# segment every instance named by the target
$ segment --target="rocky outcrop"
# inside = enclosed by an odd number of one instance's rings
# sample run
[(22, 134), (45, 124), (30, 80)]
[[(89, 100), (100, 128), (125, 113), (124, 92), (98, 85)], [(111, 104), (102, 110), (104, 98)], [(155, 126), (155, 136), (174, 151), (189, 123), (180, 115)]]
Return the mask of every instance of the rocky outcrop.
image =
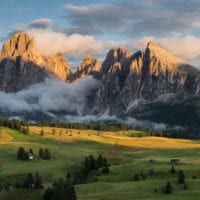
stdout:
[(0, 90), (8, 92), (15, 92), (23, 89), (33, 84), (44, 81), (45, 78), (49, 76), (49, 73), (43, 68), (34, 64), (33, 62), (25, 62), (19, 55), (15, 60), (7, 58), (3, 59), (0, 64)]
[(16, 59), (19, 55), (23, 61), (29, 63), (31, 62), (33, 64), (42, 67), (40, 68), (44, 68), (52, 74), (59, 78), (66, 81), (67, 77), (71, 74), (71, 71), (67, 62), (64, 57), (60, 54), (48, 57), (43, 55), (36, 48), (34, 39), (29, 36), (28, 34), (24, 33), (18, 33), (13, 36), (11, 40), (7, 40), (4, 44), (0, 55), (0, 60), (7, 59), (17, 60)]
[(172, 55), (153, 42), (149, 42), (144, 52), (139, 51), (133, 54), (127, 50), (122, 48), (112, 48), (107, 54), (106, 58), (102, 64), (96, 59), (89, 55), (84, 58), (74, 74), (72, 74), (68, 64), (63, 56), (60, 54), (48, 57), (41, 54), (35, 46), (34, 39), (25, 33), (14, 34), (12, 39), (5, 42), (0, 55), (0, 90), (8, 92), (16, 92), (33, 84), (44, 81), (45, 78), (51, 76), (57, 77), (63, 80), (71, 82), (82, 77), (86, 77), (90, 75), (99, 80), (99, 86), (97, 90), (91, 92), (85, 110), (90, 112), (91, 110), (97, 113), (104, 111), (113, 114), (122, 115), (131, 112), (136, 108), (155, 101), (174, 101), (172, 100), (180, 101), (187, 98), (200, 97), (200, 74), (199, 70), (180, 59)]
[(96, 95), (96, 106), (95, 111), (109, 110), (110, 112), (115, 114), (128, 112), (135, 107), (138, 107), (138, 105), (143, 104), (157, 100), (162, 97), (165, 98), (168, 96), (174, 96), (178, 94), (182, 98), (199, 96), (199, 89), (200, 85), (199, 76), (199, 70), (180, 59), (172, 55), (153, 42), (149, 42), (146, 49), (143, 53), (139, 51), (131, 56), (130, 52), (124, 49), (113, 49), (109, 51), (103, 65), (103, 77), (99, 88)]
[(90, 55), (86, 55), (84, 59), (83, 59), (81, 64), (80, 65), (79, 64), (75, 73), (70, 75), (68, 78), (69, 81), (71, 82), (79, 78), (83, 78), (88, 76), (90, 75), (97, 79), (101, 79), (102, 75), (102, 65), (98, 60), (94, 58)]
[(95, 109), (98, 111), (102, 110), (102, 108), (106, 108), (113, 104), (120, 92), (123, 87), (125, 79), (126, 79), (128, 74), (129, 74), (129, 61), (131, 54), (128, 50), (120, 48), (116, 49), (111, 49), (108, 53), (104, 62), (103, 61), (102, 70), (103, 75), (100, 86), (97, 92), (96, 99), (96, 105), (97, 105)]

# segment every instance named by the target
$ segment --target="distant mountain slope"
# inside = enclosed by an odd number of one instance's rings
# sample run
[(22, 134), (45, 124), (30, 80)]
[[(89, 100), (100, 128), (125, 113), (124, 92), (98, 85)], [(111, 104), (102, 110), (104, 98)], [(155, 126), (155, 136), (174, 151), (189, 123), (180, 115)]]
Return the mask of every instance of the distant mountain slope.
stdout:
[[(35, 45), (34, 38), (31, 38), (28, 34), (24, 33), (16, 33), (11, 39), (6, 41), (3, 46), (2, 50), (0, 54), (0, 62), (1, 60), (0, 69), (0, 89), (7, 91), (17, 91), (23, 88), (38, 82), (43, 81), (45, 77), (50, 76), (54, 76), (63, 80), (66, 80), (71, 73), (71, 71), (67, 62), (64, 57), (60, 54), (47, 57), (43, 55), (37, 50)], [(18, 83), (15, 88), (13, 85), (16, 81)]]
[[(138, 52), (132, 55), (125, 49), (120, 49), (116, 50), (116, 53), (111, 54), (112, 50), (108, 52), (104, 67), (104, 72), (102, 80), (96, 96), (96, 111), (100, 111), (109, 109), (111, 113), (117, 114), (122, 112), (124, 113), (128, 112), (138, 106), (150, 102), (159, 100), (162, 101), (168, 101), (171, 99), (179, 101), (189, 97), (196, 97), (200, 96), (200, 74), (199, 70), (180, 59), (172, 55), (168, 52), (164, 50), (156, 44), (152, 42), (149, 42), (145, 51), (146, 52)], [(117, 52), (122, 52), (121, 54)]]
[[(193, 112), (195, 117), (194, 123), (196, 127), (199, 121), (200, 85), (200, 71), (196, 68), (171, 54), (153, 42), (149, 42), (144, 52), (139, 51), (133, 54), (128, 50), (121, 48), (114, 48), (109, 51), (105, 59), (102, 63), (90, 55), (85, 56), (80, 65), (78, 65), (76, 72), (72, 73), (70, 67), (65, 59), (61, 54), (49, 57), (45, 56), (36, 49), (34, 39), (25, 33), (18, 33), (13, 36), (11, 40), (6, 41), (2, 49), (0, 56), (0, 90), (7, 92), (17, 92), (30, 86), (36, 83), (43, 82), (46, 77), (55, 77), (63, 81), (72, 82), (81, 78), (85, 78), (89, 76), (93, 76), (95, 81), (91, 81), (80, 92), (78, 83), (76, 82), (73, 93), (79, 92), (80, 93), (74, 96), (78, 99), (80, 95), (84, 96), (84, 107), (81, 112), (73, 113), (81, 116), (98, 114), (115, 115), (119, 117), (128, 116), (133, 116), (137, 118), (159, 121), (159, 119), (166, 122), (167, 108), (171, 114), (177, 111), (176, 117), (180, 119), (169, 119), (169, 124), (171, 122), (180, 124), (184, 123), (188, 113), (191, 117)], [(62, 108), (58, 105), (60, 110), (53, 114), (61, 116), (69, 114), (68, 107)], [(61, 100), (67, 102), (67, 98), (72, 98), (68, 92)], [(184, 109), (183, 116), (181, 116), (181, 105)], [(54, 104), (59, 103), (59, 94)], [(52, 114), (50, 109), (48, 116)], [(72, 102), (79, 102), (73, 99)], [(90, 86), (95, 83), (95, 87)], [(49, 95), (47, 99), (52, 97)], [(87, 93), (85, 92), (87, 86)]]

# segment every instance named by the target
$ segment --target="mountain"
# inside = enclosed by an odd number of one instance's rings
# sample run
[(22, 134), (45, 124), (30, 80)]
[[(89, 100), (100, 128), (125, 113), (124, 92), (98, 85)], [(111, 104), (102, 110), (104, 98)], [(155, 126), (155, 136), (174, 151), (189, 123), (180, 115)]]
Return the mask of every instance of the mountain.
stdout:
[(109, 51), (103, 65), (103, 72), (104, 72), (101, 83), (96, 96), (96, 111), (109, 110), (109, 112), (113, 114), (126, 113), (135, 108), (141, 105), (160, 100), (160, 101), (177, 100), (182, 100), (189, 97), (200, 97), (200, 81), (199, 83), (200, 74), (199, 70), (180, 59), (172, 55), (153, 42), (149, 42), (145, 51), (143, 52), (139, 51), (132, 55), (129, 51), (120, 48)]
[[(55, 92), (50, 90), (51, 94), (43, 97), (41, 103), (49, 104), (48, 102), (58, 107), (55, 113), (50, 109), (48, 113), (36, 114), (31, 116), (59, 116), (59, 119), (69, 114), (75, 114), (80, 115), (84, 118), (87, 115), (114, 115), (118, 117), (122, 117), (130, 116), (135, 118), (180, 125), (189, 124), (192, 126), (199, 127), (200, 121), (200, 71), (186, 62), (174, 56), (155, 43), (150, 41), (147, 46), (144, 52), (140, 51), (133, 53), (123, 48), (114, 48), (108, 51), (105, 59), (102, 63), (90, 55), (86, 55), (78, 66), (76, 71), (72, 73), (70, 67), (64, 57), (60, 54), (47, 57), (37, 50), (34, 39), (25, 33), (18, 33), (13, 36), (11, 40), (6, 41), (2, 49), (0, 56), (0, 89), (8, 93), (23, 90), (36, 83), (43, 82), (46, 77), (53, 77), (61, 80), (62, 84), (66, 81), (72, 83), (71, 85), (59, 85), (59, 88), (55, 86), (58, 95), (55, 97)], [(31, 101), (35, 104), (40, 102), (38, 95), (36, 98), (23, 100), (29, 105)], [(69, 107), (80, 108), (76, 112), (74, 108), (72, 113)], [(92, 75), (94, 79), (82, 79)], [(50, 98), (53, 96), (54, 98), (53, 103)], [(8, 115), (4, 106), (4, 112)], [(44, 86), (48, 86), (47, 81)], [(20, 114), (26, 115), (22, 111)], [(65, 102), (73, 102), (70, 104)]]
[(70, 67), (64, 57), (60, 54), (55, 55), (51, 56), (45, 56), (37, 50), (35, 43), (34, 38), (31, 38), (28, 34), (24, 33), (16, 33), (11, 39), (6, 41), (3, 46), (0, 55), (0, 89), (9, 92), (18, 91), (35, 83), (43, 81), (45, 77), (54, 76), (62, 80), (66, 80), (71, 73)]
[(84, 59), (83, 57), (82, 63), (79, 65), (78, 66), (76, 72), (72, 74), (68, 77), (68, 80), (71, 82), (77, 79), (86, 77), (90, 75), (97, 79), (101, 79), (102, 73), (102, 65), (98, 60), (94, 58), (90, 55), (86, 55)]

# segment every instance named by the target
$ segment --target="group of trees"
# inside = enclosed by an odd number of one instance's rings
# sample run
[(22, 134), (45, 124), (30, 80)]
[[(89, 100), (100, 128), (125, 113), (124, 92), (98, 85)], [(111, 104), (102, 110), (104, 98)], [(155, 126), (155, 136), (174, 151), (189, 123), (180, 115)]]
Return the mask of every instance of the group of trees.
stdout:
[[(183, 171), (184, 170), (179, 170), (181, 171), (178, 171), (177, 183), (179, 184), (183, 184), (183, 189), (187, 189), (187, 184), (185, 182), (185, 175)], [(164, 187), (162, 188), (162, 192), (166, 194), (168, 194), (172, 193), (173, 187), (169, 181), (168, 181)], [(176, 170), (174, 166), (172, 166), (170, 172), (172, 174), (176, 174)], [(157, 192), (157, 188), (155, 188), (154, 191)], [(196, 176), (193, 176), (193, 178), (196, 178)]]
[(101, 172), (104, 174), (106, 174), (110, 172), (109, 167), (109, 165), (106, 158), (105, 158), (101, 155), (98, 156), (96, 160), (95, 157), (92, 155), (87, 156), (89, 157), (85, 157), (85, 158), (83, 166), (83, 171), (85, 175), (88, 175), (91, 171), (96, 170), (102, 169), (101, 170)]
[[(24, 147), (19, 147), (17, 154), (17, 158), (21, 160), (30, 160), (30, 157), (28, 156), (34, 156), (33, 151), (30, 147), (29, 151), (25, 151)], [(39, 150), (39, 157), (46, 160), (50, 160), (52, 156), (51, 155), (50, 151), (46, 148), (45, 149), (41, 148)]]
[(23, 184), (23, 188), (33, 188), (38, 189), (42, 187), (42, 182), (41, 177), (40, 177), (38, 172), (37, 171), (34, 177), (32, 174), (33, 173), (28, 173), (26, 179), (25, 179)]
[(75, 188), (74, 187), (72, 183), (70, 178), (65, 179), (61, 178), (57, 181), (56, 180), (52, 188), (48, 188), (45, 192), (43, 196), (43, 200), (75, 200), (77, 199), (76, 194)]
[(52, 156), (51, 155), (50, 151), (46, 148), (45, 149), (41, 148), (39, 150), (39, 157), (46, 160), (50, 160)]
[(23, 126), (25, 131), (26, 128), (27, 130), (27, 124), (25, 122), (18, 120), (16, 120), (12, 119), (12, 120), (4, 118), (0, 118), (0, 126), (2, 126), (17, 130), (21, 132), (23, 132)]
[(7, 182), (5, 183), (0, 182), (0, 192), (4, 189), (8, 191), (9, 190), (12, 188), (31, 188), (40, 189), (42, 186), (42, 180), (38, 172), (36, 172), (35, 175), (32, 175), (32, 173), (28, 173), (26, 176), (26, 177), (23, 181), (17, 182), (13, 184)]
[(93, 130), (110, 131), (114, 131), (129, 130), (133, 128), (129, 125), (125, 123), (111, 123), (107, 122), (101, 123), (74, 123), (56, 122), (52, 122), (46, 121), (38, 124), (40, 126), (47, 126), (61, 128), (74, 129), (78, 129), (85, 130), (85, 129), (89, 130)]
[[(200, 138), (200, 134), (197, 133), (192, 131), (184, 130), (174, 130), (170, 131), (160, 130), (155, 130), (148, 128), (144, 128), (134, 127), (128, 124), (124, 123), (102, 122), (104, 123), (75, 123), (57, 122), (46, 121), (38, 123), (38, 126), (46, 126), (62, 128), (75, 129), (79, 129), (86, 130), (84, 129), (90, 130), (111, 131), (133, 130), (133, 129), (142, 131), (139, 135), (140, 137), (147, 136), (167, 137), (174, 138), (189, 138), (196, 139)], [(19, 131), (23, 133), (24, 134), (29, 134), (29, 127), (25, 122), (18, 120), (11, 120), (3, 118), (0, 118), (0, 126), (3, 126), (11, 128)], [(130, 136), (134, 137), (135, 136), (139, 136), (136, 134), (131, 134)], [(45, 132), (41, 131), (41, 135), (45, 134), (43, 133)]]
[(30, 147), (29, 151), (25, 151), (24, 147), (19, 147), (18, 151), (17, 152), (17, 158), (21, 160), (30, 160), (29, 157), (29, 155), (33, 155), (31, 156), (35, 155), (33, 153), (33, 151)]

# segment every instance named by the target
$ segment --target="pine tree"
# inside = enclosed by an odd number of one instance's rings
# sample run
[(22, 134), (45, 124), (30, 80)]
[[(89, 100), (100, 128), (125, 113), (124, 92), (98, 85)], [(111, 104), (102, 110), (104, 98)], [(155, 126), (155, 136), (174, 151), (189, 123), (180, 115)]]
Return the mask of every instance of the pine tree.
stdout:
[(69, 172), (68, 172), (66, 177), (67, 179), (71, 179), (71, 176)]
[(32, 148), (31, 149), (30, 147), (29, 152), (32, 156), (33, 154), (34, 156)]
[(173, 165), (170, 172), (173, 174), (175, 174), (176, 171)]
[(102, 156), (103, 155), (99, 155), (97, 159), (97, 164), (98, 168), (100, 168), (104, 166), (104, 160)]
[(87, 174), (91, 171), (91, 167), (89, 163), (88, 157), (85, 157), (84, 165), (84, 169), (83, 170), (85, 175), (89, 175)]
[(50, 160), (51, 159), (51, 155), (50, 151), (46, 148), (45, 147), (43, 159), (48, 160)]
[(40, 177), (38, 172), (36, 172), (35, 178), (35, 182), (34, 182), (36, 190), (37, 189), (41, 188), (42, 180), (41, 182), (41, 177)]
[(140, 174), (140, 175), (142, 179), (142, 180), (146, 180), (146, 178), (143, 172), (143, 170)]
[(42, 158), (44, 157), (44, 152), (42, 148), (40, 148), (39, 151), (39, 157)]
[(75, 189), (71, 181), (69, 180), (70, 179), (66, 180), (65, 184), (64, 188), (65, 186), (65, 191), (66, 199), (69, 200), (76, 200), (77, 199)]
[(23, 160), (24, 159), (25, 149), (22, 147), (21, 146), (18, 150), (17, 154), (17, 158)]
[(167, 182), (166, 186), (165, 187), (165, 191), (163, 191), (167, 194), (172, 193), (172, 188), (170, 182)]
[(45, 192), (43, 196), (43, 200), (52, 200), (53, 196), (53, 189), (52, 188), (48, 188)]
[(180, 170), (178, 176), (178, 182), (179, 184), (183, 184), (185, 181), (185, 176), (183, 170)]
[(139, 181), (140, 179), (138, 175), (139, 174), (135, 174), (133, 180), (135, 181)]
[(92, 171), (93, 170), (96, 169), (96, 165), (97, 167), (96, 162), (96, 161), (93, 155), (89, 155), (89, 159), (88, 157), (90, 167)]
[(66, 200), (65, 194), (64, 181), (62, 178), (60, 178), (57, 183), (57, 187), (56, 185), (53, 190), (53, 195), (52, 200), (59, 200), (57, 199), (62, 200)]
[(28, 174), (26, 178), (24, 183), (24, 187), (31, 188), (32, 187), (34, 183), (34, 179), (32, 173), (28, 173)]

